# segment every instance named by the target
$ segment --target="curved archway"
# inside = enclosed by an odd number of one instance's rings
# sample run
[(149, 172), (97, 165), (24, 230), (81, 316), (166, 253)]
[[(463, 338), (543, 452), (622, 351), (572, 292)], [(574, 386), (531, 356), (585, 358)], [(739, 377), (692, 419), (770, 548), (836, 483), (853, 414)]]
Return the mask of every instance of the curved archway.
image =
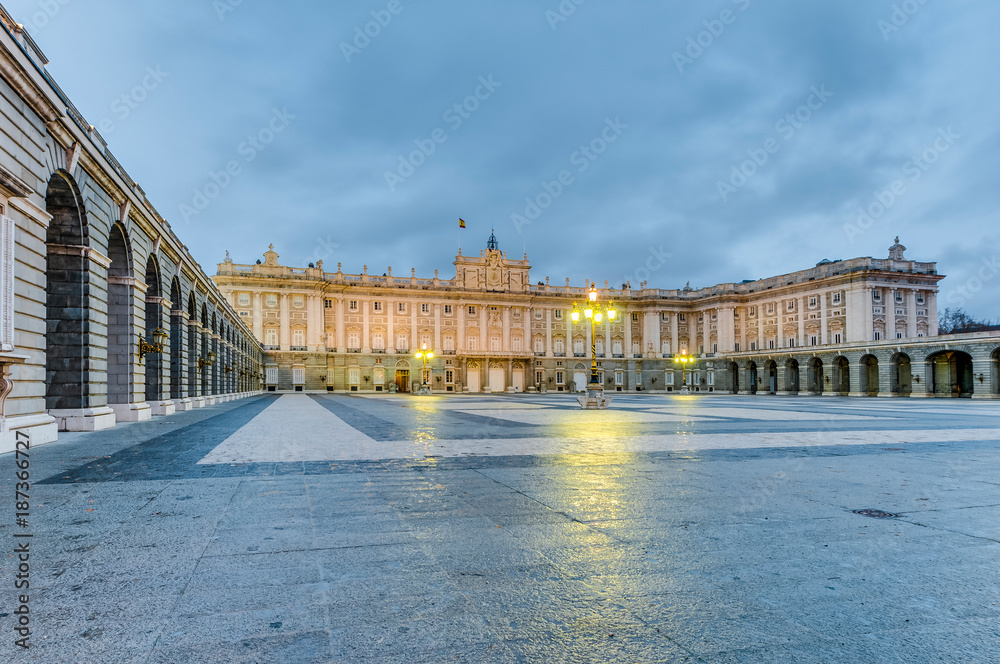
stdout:
[(776, 394), (778, 390), (778, 371), (776, 362), (772, 360), (768, 360), (765, 364), (765, 371), (767, 378), (766, 388), (768, 394)]
[(996, 348), (992, 353), (990, 362), (991, 368), (991, 394), (996, 395), (1000, 395), (1000, 348)]
[(735, 362), (730, 362), (728, 366), (728, 370), (730, 385), (730, 394), (739, 394), (739, 365)]
[(928, 368), (930, 373), (928, 386), (932, 395), (938, 397), (955, 397), (968, 398), (972, 396), (974, 391), (973, 366), (972, 356), (965, 352), (954, 350), (947, 350), (935, 353), (927, 357)]
[(817, 358), (812, 358), (808, 366), (808, 378), (809, 392), (813, 394), (819, 395), (823, 394), (825, 377), (824, 372), (824, 365), (821, 359)]
[(751, 361), (748, 366), (748, 370), (749, 394), (757, 394), (759, 378), (758, 375), (758, 369), (755, 362)]
[(839, 356), (834, 359), (833, 364), (832, 391), (844, 395), (850, 394), (850, 362), (845, 356)]
[[(163, 330), (164, 317), (160, 270), (158, 262), (154, 255), (150, 255), (147, 261), (145, 273), (146, 291), (144, 330), (147, 342), (154, 342), (154, 334), (156, 330)], [(164, 361), (162, 353), (154, 353), (145, 355), (145, 399), (150, 402), (162, 400), (166, 397), (163, 393), (164, 371)]]
[(896, 353), (892, 358), (891, 385), (891, 392), (896, 395), (901, 396), (910, 396), (912, 392), (912, 366), (911, 359), (907, 353)]
[(184, 378), (186, 342), (187, 337), (184, 323), (181, 287), (179, 279), (175, 276), (172, 280), (170, 297), (171, 305), (169, 346), (170, 344), (170, 399), (181, 399), (185, 397), (184, 390)]
[(45, 326), (45, 407), (52, 410), (81, 409), (101, 405), (90, 391), (91, 310), (90, 287), (92, 279), (90, 268), (90, 241), (86, 207), (75, 181), (64, 171), (58, 171), (49, 179), (45, 200), (46, 211), (52, 216), (46, 231), (45, 273), (46, 281)]
[[(208, 310), (206, 303), (202, 300), (201, 309), (201, 320), (200, 341), (201, 351), (199, 359), (208, 362), (210, 329), (209, 325)], [(199, 369), (200, 395), (204, 397), (210, 395), (209, 386), (209, 373), (210, 367), (199, 360)]]
[(785, 390), (792, 394), (798, 394), (800, 391), (800, 369), (798, 360), (791, 358), (786, 363), (786, 383)]
[[(135, 368), (133, 358), (137, 357), (135, 346), (137, 342), (133, 288), (134, 273), (132, 267), (132, 254), (126, 231), (120, 224), (114, 224), (110, 230), (108, 244), (108, 256), (111, 262), (108, 271), (107, 335), (108, 371), (107, 395), (109, 405), (121, 405), (134, 403)], [(121, 420), (128, 415), (123, 408), (115, 411)]]
[(878, 396), (879, 392), (879, 366), (878, 359), (873, 355), (869, 354), (862, 357), (860, 361), (860, 389), (861, 393), (867, 396)]

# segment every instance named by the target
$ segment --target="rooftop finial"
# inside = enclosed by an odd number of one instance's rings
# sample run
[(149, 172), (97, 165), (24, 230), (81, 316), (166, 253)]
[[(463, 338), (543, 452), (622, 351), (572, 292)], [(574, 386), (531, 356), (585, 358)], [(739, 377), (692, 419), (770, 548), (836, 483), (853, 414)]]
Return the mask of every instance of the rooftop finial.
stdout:
[(491, 235), (488, 241), (487, 245), (487, 249), (494, 251), (499, 251), (499, 247), (498, 242), (495, 236), (495, 230), (491, 228)]

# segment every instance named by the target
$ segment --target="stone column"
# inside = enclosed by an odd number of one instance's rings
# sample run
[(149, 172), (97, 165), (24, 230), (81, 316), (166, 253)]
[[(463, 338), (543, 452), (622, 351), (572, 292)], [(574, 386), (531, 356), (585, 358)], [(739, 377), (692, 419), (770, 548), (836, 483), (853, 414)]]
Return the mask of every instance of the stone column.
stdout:
[(680, 353), (679, 340), (679, 311), (672, 311), (671, 322), (671, 353), (676, 355)]
[(545, 307), (545, 328), (546, 338), (545, 340), (546, 344), (545, 349), (546, 357), (553, 357), (554, 349), (553, 351), (552, 332), (552, 311), (551, 307)]
[(797, 302), (798, 310), (798, 338), (796, 344), (798, 346), (806, 346), (806, 331), (805, 326), (807, 313), (807, 306), (808, 302), (806, 297), (802, 295)]
[(386, 303), (387, 309), (387, 328), (386, 350), (387, 354), (393, 354), (396, 350), (395, 330), (394, 328), (395, 318), (398, 312), (398, 303), (391, 300)]
[(785, 346), (784, 335), (784, 326), (786, 313), (786, 303), (782, 300), (778, 300), (775, 304), (775, 308), (777, 316), (776, 345), (776, 349), (780, 349)]
[[(502, 350), (507, 353), (511, 352), (511, 313), (509, 305), (504, 305), (503, 310), (503, 317), (502, 322), (503, 326), (502, 333)], [(508, 385), (511, 385), (508, 380)]]
[(346, 346), (346, 335), (345, 306), (343, 296), (336, 299), (336, 318), (335, 322), (336, 330), (336, 348), (338, 353), (344, 353)]
[(253, 294), (253, 319), (252, 323), (253, 327), (253, 333), (258, 340), (263, 344), (263, 318), (262, 295), (259, 291)]
[(917, 333), (916, 291), (909, 288), (906, 292), (906, 310), (907, 314), (906, 327), (906, 338), (916, 338)]
[(359, 306), (362, 311), (362, 331), (361, 348), (363, 354), (371, 354), (370, 323), (372, 300), (363, 299), (359, 301)]
[(420, 344), (418, 330), (418, 323), (416, 307), (411, 307), (410, 317), (411, 319), (411, 350), (420, 348)]
[(440, 356), (443, 354), (442, 339), (441, 303), (433, 303), (434, 315), (434, 353)]
[(820, 308), (820, 316), (821, 326), (819, 342), (823, 345), (827, 345), (829, 341), (828, 324), (827, 319), (828, 315), (827, 310), (827, 299), (829, 294), (826, 291), (819, 294)]
[(625, 359), (631, 360), (633, 356), (633, 351), (632, 346), (633, 342), (632, 335), (632, 311), (624, 311), (625, 319), (625, 328), (624, 353)]
[(291, 345), (290, 328), (290, 315), (288, 297), (288, 293), (281, 293), (279, 302), (280, 306), (279, 321), (280, 328), (279, 339), (279, 343), (281, 350), (288, 351)]
[[(457, 346), (457, 352), (463, 353), (467, 350), (466, 345), (466, 327), (467, 325), (465, 305), (460, 301), (455, 305), (457, 308), (456, 312), (457, 336), (456, 342)], [(468, 385), (467, 381), (463, 384)], [(467, 366), (466, 368), (466, 376), (467, 374)]]
[[(171, 358), (171, 398), (174, 403), (175, 410), (189, 410), (190, 399), (189, 368), (191, 350), (190, 345), (190, 333), (187, 314), (181, 307), (171, 310), (170, 342)], [(173, 306), (180, 307), (179, 302)]]

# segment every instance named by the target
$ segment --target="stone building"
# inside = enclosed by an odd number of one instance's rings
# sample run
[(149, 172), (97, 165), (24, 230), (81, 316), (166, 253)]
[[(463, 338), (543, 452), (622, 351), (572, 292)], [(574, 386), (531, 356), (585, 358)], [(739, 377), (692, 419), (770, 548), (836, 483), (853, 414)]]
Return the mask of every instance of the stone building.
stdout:
[(28, 34), (0, 5), (0, 117), (4, 121), (0, 149), (0, 325), (0, 452), (10, 450), (16, 430), (28, 431), (34, 444), (55, 439), (57, 430), (95, 430), (199, 406), (259, 389), (263, 349), (135, 182), (108, 149), (98, 131), (86, 121), (46, 71), (47, 59)]
[[(672, 392), (687, 382), (694, 391), (743, 393), (918, 394), (941, 392), (970, 394), (967, 376), (992, 376), (990, 385), (980, 381), (977, 397), (996, 392), (996, 344), (990, 336), (969, 339), (974, 348), (953, 357), (945, 375), (945, 355), (934, 355), (943, 338), (937, 338), (937, 264), (908, 260), (897, 238), (885, 259), (823, 260), (813, 268), (761, 280), (675, 290), (601, 284), (600, 299), (614, 301), (621, 315), (598, 326), (594, 341), (588, 324), (573, 324), (568, 313), (585, 298), (586, 285), (553, 285), (548, 277), (533, 285), (527, 257), (509, 258), (493, 235), (478, 256), (457, 255), (451, 278), (394, 275), (390, 266), (381, 277), (364, 268), (360, 275), (325, 271), (322, 262), (302, 268), (283, 266), (272, 246), (256, 265), (220, 263), (215, 280), (231, 305), (251, 327), (267, 353), (266, 389), (359, 392), (413, 391), (424, 365), (413, 356), (417, 349), (433, 350), (429, 379), (433, 392), (571, 391), (581, 389), (588, 379), (592, 340), (606, 390)], [(675, 354), (697, 355), (692, 371), (680, 370)], [(908, 371), (904, 356), (912, 363), (927, 362), (939, 368)], [(919, 348), (907, 354), (894, 348)]]

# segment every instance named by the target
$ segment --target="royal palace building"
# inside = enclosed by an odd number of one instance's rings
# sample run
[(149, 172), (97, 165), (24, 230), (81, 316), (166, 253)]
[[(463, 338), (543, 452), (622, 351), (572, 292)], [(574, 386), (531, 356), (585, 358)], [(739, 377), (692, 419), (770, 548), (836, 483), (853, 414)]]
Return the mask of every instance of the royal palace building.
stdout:
[[(760, 280), (675, 290), (653, 289), (645, 283), (611, 288), (605, 280), (598, 288), (601, 301), (613, 301), (620, 315), (597, 326), (592, 340), (590, 324), (573, 324), (569, 312), (586, 298), (587, 284), (532, 282), (527, 256), (511, 259), (492, 235), (483, 250), (473, 256), (457, 255), (450, 278), (394, 275), (391, 266), (382, 274), (331, 272), (321, 263), (299, 268), (283, 266), (272, 246), (256, 264), (220, 263), (214, 281), (263, 346), (266, 353), (265, 386), (273, 391), (410, 392), (423, 381), (424, 359), (415, 357), (418, 350), (431, 350), (427, 379), (433, 392), (564, 392), (581, 390), (589, 378), (591, 350), (596, 351), (601, 381), (611, 391), (673, 392), (687, 384), (692, 391), (756, 394), (931, 395), (991, 396), (997, 394), (997, 339), (989, 334), (937, 337), (937, 264), (908, 260), (897, 238), (887, 257), (821, 261), (813, 268)], [(682, 370), (675, 356), (692, 354), (697, 360)]]
[(0, 5), (0, 373), (0, 452), (12, 450), (17, 433), (29, 435), (32, 445), (53, 440), (59, 430), (100, 430), (124, 421), (139, 421), (254, 393), (261, 389), (263, 349), (247, 326), (107, 146), (98, 129), (88, 123), (46, 71), (46, 57), (24, 29)]

